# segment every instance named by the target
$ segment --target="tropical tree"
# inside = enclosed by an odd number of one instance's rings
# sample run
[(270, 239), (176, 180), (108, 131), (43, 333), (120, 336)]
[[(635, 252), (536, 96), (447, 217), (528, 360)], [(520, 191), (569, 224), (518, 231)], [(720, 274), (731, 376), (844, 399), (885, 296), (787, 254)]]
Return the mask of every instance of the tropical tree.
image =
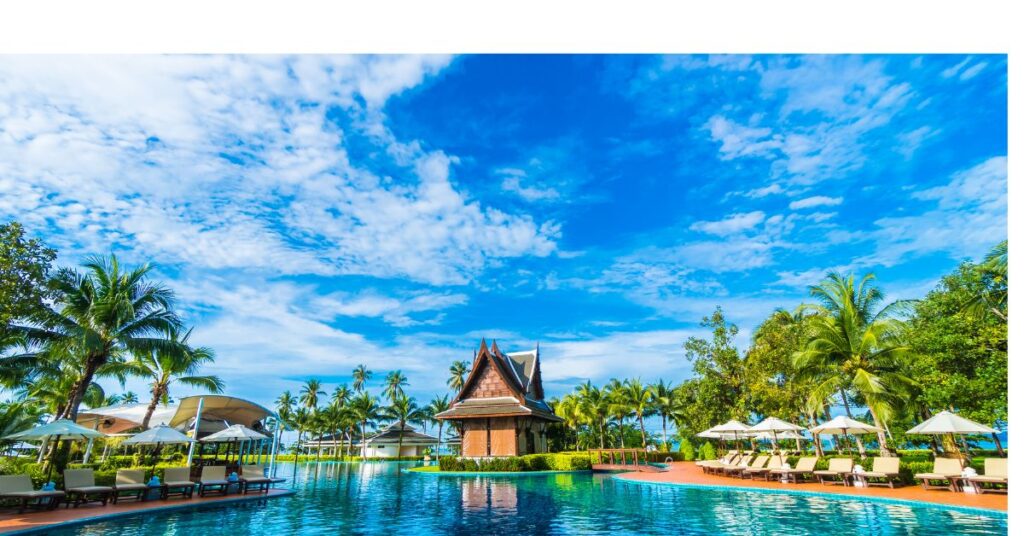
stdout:
[(337, 386), (333, 392), (331, 398), (332, 405), (339, 407), (345, 407), (352, 397), (352, 392), (346, 383)]
[(1008, 296), (1008, 242), (1004, 240), (992, 248), (979, 267), (985, 285), (968, 300), (964, 309), (977, 318), (989, 315), (994, 315), (1005, 322), (1008, 318), (1007, 310)]
[(428, 419), (438, 427), (438, 440), (437, 453), (440, 454), (443, 428), (445, 424), (443, 420), (437, 418), (436, 415), (448, 409), (450, 402), (449, 396), (446, 394), (442, 395), (435, 395), (426, 408)]
[(56, 251), (48, 247), (36, 238), (26, 238), (23, 226), (16, 222), (0, 224), (0, 334), (14, 321), (30, 318), (45, 308), (45, 302), (52, 295), (47, 285), (49, 277), (50, 266), (56, 257)]
[(651, 414), (653, 398), (650, 389), (646, 386), (637, 378), (626, 381), (623, 388), (624, 401), (630, 408), (639, 424), (642, 440), (642, 447), (646, 450), (647, 442), (647, 438), (644, 423), (644, 417)]
[(299, 397), (300, 402), (308, 409), (313, 410), (319, 406), (319, 396), (326, 396), (326, 394), (322, 389), (322, 384), (320, 380), (315, 378), (309, 378), (300, 390)]
[(669, 417), (677, 411), (678, 407), (678, 400), (677, 392), (669, 382), (659, 379), (657, 383), (648, 386), (648, 390), (651, 395), (651, 404), (652, 410), (662, 418), (663, 446), (666, 452), (670, 450), (667, 428)]
[(381, 418), (383, 412), (377, 397), (372, 397), (368, 392), (363, 391), (351, 401), (350, 407), (356, 419), (360, 424), (360, 432), (364, 445), (362, 449), (362, 456), (365, 461), (366, 453), (365, 442), (367, 438), (366, 431), (366, 427), (368, 423), (374, 422)]
[(180, 327), (180, 321), (172, 310), (174, 296), (171, 289), (147, 280), (152, 267), (148, 264), (132, 269), (123, 269), (115, 256), (108, 258), (91, 258), (83, 264), (85, 274), (69, 269), (61, 269), (50, 282), (57, 296), (53, 304), (46, 304), (30, 317), (30, 324), (10, 328), (22, 335), (28, 344), (42, 347), (69, 360), (76, 375), (67, 395), (68, 401), (59, 417), (75, 420), (86, 391), (102, 368), (109, 363), (122, 361), (125, 355), (172, 349), (178, 344), (164, 336)]
[[(134, 354), (134, 361), (128, 364), (134, 374), (149, 378), (151, 398), (142, 422), (142, 428), (148, 429), (151, 418), (159, 402), (168, 403), (171, 385), (176, 382), (213, 393), (223, 392), (224, 384), (216, 375), (203, 375), (197, 374), (203, 365), (211, 364), (215, 358), (213, 350), (206, 347), (193, 347), (189, 345), (191, 330), (182, 334), (175, 329), (168, 336), (169, 340), (176, 342), (173, 346)], [(130, 402), (122, 399), (125, 404)]]
[(385, 408), (384, 412), (386, 416), (396, 422), (399, 427), (399, 433), (398, 456), (401, 457), (404, 437), (405, 425), (412, 419), (416, 418), (419, 408), (414, 399), (405, 395), (404, 393), (399, 393), (392, 401), (390, 405)]
[(290, 427), (295, 428), (294, 413), (297, 401), (289, 390), (285, 390), (277, 399), (275, 402), (279, 420), (279, 424), (277, 432), (278, 436), (278, 443), (280, 443), (283, 432), (286, 427)]
[(576, 388), (576, 395), (578, 402), (578, 410), (584, 422), (593, 430), (597, 431), (600, 448), (604, 448), (606, 426), (609, 413), (609, 401), (602, 390), (595, 386), (589, 380)]
[[(872, 285), (874, 275), (868, 274), (857, 284), (853, 276), (844, 277), (832, 272), (821, 284), (811, 287), (811, 293), (820, 303), (800, 306), (813, 313), (808, 319), (809, 340), (803, 350), (793, 354), (794, 365), (800, 377), (813, 379), (816, 384), (809, 393), (812, 399), (821, 401), (838, 393), (847, 413), (851, 417), (849, 396), (851, 392), (864, 400), (876, 426), (885, 429), (896, 408), (908, 400), (916, 382), (905, 374), (911, 350), (904, 342), (904, 324), (893, 316), (907, 303), (897, 302), (882, 307), (883, 293)], [(884, 432), (878, 432), (879, 449), (891, 455)]]
[(555, 414), (564, 420), (564, 425), (570, 429), (573, 433), (575, 446), (575, 450), (580, 450), (580, 439), (579, 428), (582, 422), (579, 400), (573, 393), (569, 393), (560, 398), (552, 399), (549, 404), (553, 409)]
[(388, 373), (385, 380), (385, 385), (384, 396), (392, 402), (395, 402), (397, 399), (405, 394), (403, 387), (408, 386), (408, 381), (405, 375), (399, 370), (395, 370)]
[(449, 368), (450, 376), (447, 383), (450, 388), (457, 393), (461, 390), (464, 385), (466, 374), (468, 373), (470, 363), (467, 361), (455, 360)]
[(632, 411), (628, 403), (625, 392), (625, 386), (621, 380), (613, 378), (609, 382), (603, 389), (605, 398), (608, 402), (609, 416), (615, 420), (615, 429), (618, 433), (620, 444), (620, 448), (625, 448), (625, 433), (627, 428), (625, 425), (625, 419), (631, 415)]
[(373, 373), (365, 366), (367, 365), (360, 364), (352, 371), (353, 379), (353, 387), (356, 392), (362, 392), (365, 388), (366, 382), (369, 380)]

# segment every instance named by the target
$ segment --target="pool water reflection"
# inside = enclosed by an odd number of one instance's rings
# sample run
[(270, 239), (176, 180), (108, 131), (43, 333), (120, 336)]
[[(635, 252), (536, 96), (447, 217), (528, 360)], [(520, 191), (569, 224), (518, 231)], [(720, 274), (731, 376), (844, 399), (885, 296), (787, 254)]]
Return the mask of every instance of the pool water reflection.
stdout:
[(407, 473), (400, 470), (418, 463), (372, 463), (283, 464), (277, 475), (295, 477), (296, 495), (263, 503), (197, 509), (121, 519), (49, 532), (56, 535), (110, 534), (139, 535), (207, 534), (214, 530), (237, 534), (295, 535), (346, 534), (588, 534), (1006, 534), (1006, 516), (968, 513), (951, 510), (809, 496), (768, 494), (632, 484), (611, 479), (608, 475), (582, 473), (500, 477), (457, 477)]

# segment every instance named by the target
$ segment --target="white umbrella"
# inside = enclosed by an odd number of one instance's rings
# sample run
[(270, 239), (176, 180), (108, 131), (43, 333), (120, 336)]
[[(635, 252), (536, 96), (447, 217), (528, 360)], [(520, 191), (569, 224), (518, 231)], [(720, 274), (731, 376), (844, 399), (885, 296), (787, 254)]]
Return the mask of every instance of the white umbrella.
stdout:
[[(28, 439), (41, 440), (53, 437), (55, 442), (58, 447), (62, 439), (71, 440), (79, 440), (104, 437), (106, 435), (98, 431), (81, 426), (67, 419), (62, 419), (46, 424), (42, 425), (20, 432), (6, 436), (5, 439), (13, 439), (24, 440)], [(52, 462), (49, 466), (47, 479), (49, 480), (53, 470)]]
[(708, 429), (697, 434), (697, 437), (711, 439), (723, 439), (723, 435), (721, 433), (711, 430), (713, 429)]
[[(907, 431), (906, 434), (923, 435), (941, 435), (948, 434), (951, 438), (955, 434), (959, 435), (978, 434), (994, 434), (999, 432), (992, 428), (957, 415), (949, 411), (944, 410)], [(955, 449), (959, 450), (954, 439), (952, 443)]]
[(155, 468), (159, 451), (161, 445), (168, 444), (177, 444), (192, 443), (195, 441), (178, 431), (163, 424), (147, 430), (130, 437), (121, 444), (132, 445), (155, 445), (153, 467)]
[(841, 435), (846, 436), (850, 434), (858, 435), (881, 432), (883, 431), (881, 428), (855, 420), (847, 416), (838, 416), (825, 423), (812, 427), (809, 431), (813, 434), (828, 434), (834, 436)]
[(253, 430), (240, 424), (235, 424), (201, 439), (202, 442), (224, 442), (267, 439), (269, 437)]
[(778, 438), (778, 432), (798, 432), (804, 430), (804, 427), (773, 417), (769, 417), (750, 428), (749, 432), (766, 432), (771, 434), (773, 449)]
[(711, 428), (707, 432), (714, 432), (720, 434), (722, 438), (731, 438), (735, 440), (745, 438), (750, 428), (750, 426), (735, 420), (731, 420), (723, 424)]

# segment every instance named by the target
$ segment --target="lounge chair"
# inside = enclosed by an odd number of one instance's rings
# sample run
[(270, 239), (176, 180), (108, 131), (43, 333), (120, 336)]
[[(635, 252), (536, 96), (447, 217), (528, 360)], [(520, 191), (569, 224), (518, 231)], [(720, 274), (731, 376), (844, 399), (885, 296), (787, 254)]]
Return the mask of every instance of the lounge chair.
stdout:
[(726, 467), (733, 467), (737, 465), (741, 462), (742, 458), (737, 455), (728, 456), (728, 455), (718, 460), (710, 460), (699, 463), (699, 465), (704, 473), (708, 473), (709, 472), (714, 473)]
[(184, 498), (191, 499), (195, 488), (196, 483), (190, 480), (190, 468), (186, 467), (178, 467), (174, 468), (167, 468), (164, 472), (164, 481), (163, 485), (162, 498), (166, 499), (171, 495), (180, 495)]
[[(986, 458), (984, 465), (984, 474), (966, 478), (967, 481), (973, 486), (977, 493), (993, 492), (1002, 493), (1008, 493), (1008, 460), (1005, 458)], [(985, 487), (984, 484), (989, 484), (994, 487)], [(999, 487), (1002, 485), (1006, 487)]]
[(891, 488), (895, 488), (895, 483), (900, 481), (899, 457), (874, 457), (872, 465), (872, 470), (867, 472), (853, 473), (854, 477), (864, 482), (866, 486), (888, 486)]
[(781, 482), (785, 476), (787, 481), (795, 483), (799, 481), (802, 476), (808, 479), (812, 479), (813, 472), (818, 459), (817, 457), (801, 457), (794, 468), (788, 469), (784, 468), (774, 469), (769, 472), (769, 479), (774, 478), (778, 478)]
[(141, 470), (118, 469), (116, 473), (112, 499), (113, 504), (117, 504), (124, 494), (124, 496), (130, 496), (137, 501), (144, 501), (149, 490), (149, 488), (145, 481), (145, 472)]
[(762, 467), (755, 467), (749, 468), (743, 472), (742, 476), (744, 477), (748, 476), (752, 479), (756, 477), (764, 477), (765, 481), (768, 481), (772, 470), (781, 469), (784, 461), (780, 455), (774, 455), (769, 457), (766, 465)]
[(714, 468), (712, 472), (727, 476), (730, 476), (736, 473), (740, 473), (752, 464), (751, 455), (743, 455), (736, 463), (725, 466)]
[(940, 457), (935, 459), (932, 473), (925, 473), (915, 474), (914, 478), (920, 481), (924, 489), (946, 489), (952, 491), (958, 491), (957, 481), (961, 476), (963, 469), (963, 463), (961, 459)]
[(64, 486), (69, 503), (73, 503), (76, 508), (81, 504), (89, 502), (101, 502), (105, 506), (114, 493), (114, 488), (109, 486), (96, 486), (93, 469), (69, 469), (64, 471)]
[(241, 491), (244, 496), (250, 490), (254, 488), (258, 492), (265, 493), (269, 493), (270, 485), (274, 480), (265, 476), (265, 468), (261, 465), (246, 465), (241, 467), (240, 483)]
[(57, 507), (65, 496), (65, 491), (36, 491), (29, 475), (22, 474), (20, 475), (8, 475), (0, 476), (0, 500), (16, 500), (19, 504), (18, 514), (24, 513), (32, 501), (39, 501), (35, 506), (52, 510)]
[(199, 496), (204, 497), (211, 489), (222, 495), (227, 495), (227, 491), (230, 483), (226, 479), (227, 466), (204, 466), (202, 470), (199, 482)]
[(848, 486), (848, 476), (852, 473), (855, 461), (851, 458), (830, 458), (827, 470), (815, 470), (813, 473), (822, 485), (832, 485), (842, 483), (844, 486)]

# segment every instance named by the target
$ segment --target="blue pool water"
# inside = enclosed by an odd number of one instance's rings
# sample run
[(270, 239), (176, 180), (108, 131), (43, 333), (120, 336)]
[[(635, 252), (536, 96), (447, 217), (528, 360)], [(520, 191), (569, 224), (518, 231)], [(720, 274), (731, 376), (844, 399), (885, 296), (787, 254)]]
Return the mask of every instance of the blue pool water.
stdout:
[[(415, 463), (325, 463), (318, 466), (302, 464), (296, 469), (295, 496), (251, 504), (203, 508), (125, 518), (48, 532), (57, 535), (131, 535), (258, 534), (262, 535), (379, 534), (417, 535), (422, 534), (509, 535), (532, 534), (793, 534), (881, 534), (1006, 534), (1007, 517), (935, 508), (786, 494), (770, 494), (626, 483), (605, 475), (584, 473), (486, 477), (460, 477), (405, 473), (400, 470)], [(291, 476), (294, 466), (282, 465), (278, 476)]]

